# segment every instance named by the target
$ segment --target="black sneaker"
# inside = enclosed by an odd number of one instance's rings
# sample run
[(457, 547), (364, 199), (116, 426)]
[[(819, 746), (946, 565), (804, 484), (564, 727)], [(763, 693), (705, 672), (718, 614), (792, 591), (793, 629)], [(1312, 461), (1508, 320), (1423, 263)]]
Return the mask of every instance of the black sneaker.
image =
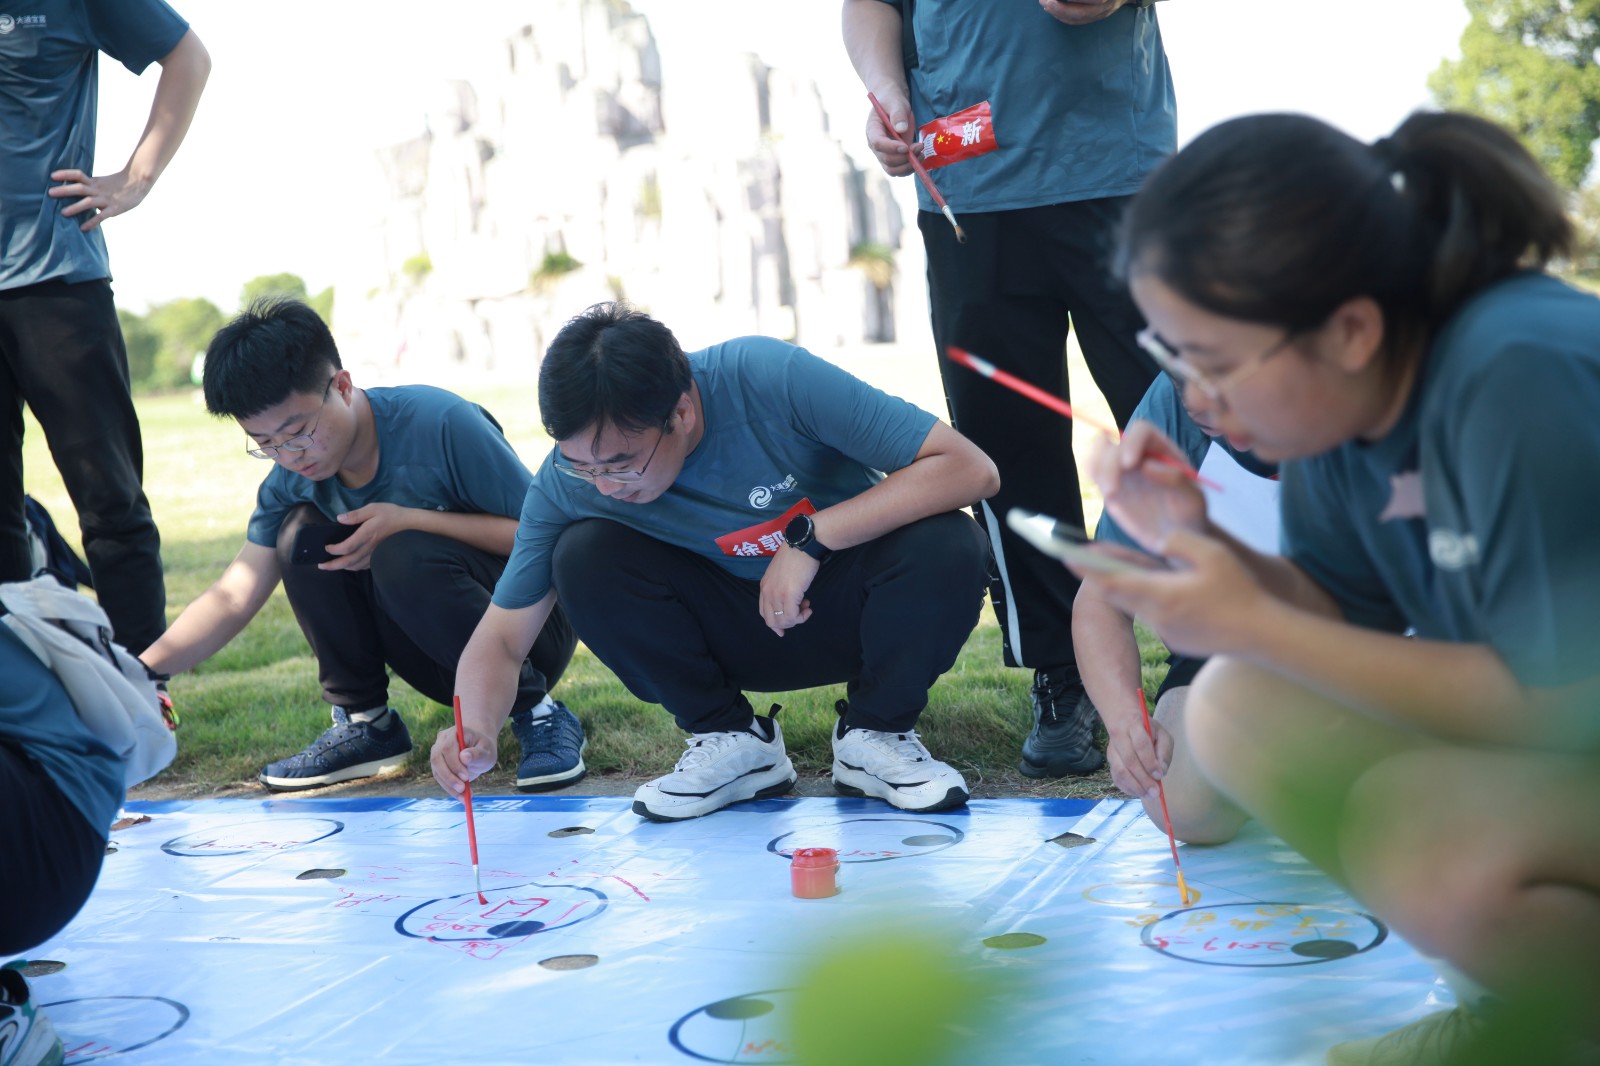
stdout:
[(412, 742), (405, 724), (398, 714), (390, 709), (387, 728), (380, 728), (371, 723), (351, 721), (344, 708), (334, 706), (332, 713), (334, 724), (300, 753), (269, 765), (259, 775), (260, 782), (270, 789), (284, 791), (311, 788), (375, 775), (401, 768), (412, 752)]
[(1096, 744), (1096, 733), (1099, 717), (1075, 670), (1036, 671), (1031, 694), (1034, 724), (1023, 745), (1018, 771), (1028, 778), (1055, 778), (1093, 773), (1105, 765), (1104, 755)]
[(568, 786), (581, 780), (588, 772), (581, 756), (587, 743), (581, 723), (562, 702), (550, 699), (550, 713), (535, 718), (530, 711), (514, 712), (511, 716), (512, 729), (521, 747), (522, 754), (517, 773), (516, 787), (523, 792), (543, 792)]

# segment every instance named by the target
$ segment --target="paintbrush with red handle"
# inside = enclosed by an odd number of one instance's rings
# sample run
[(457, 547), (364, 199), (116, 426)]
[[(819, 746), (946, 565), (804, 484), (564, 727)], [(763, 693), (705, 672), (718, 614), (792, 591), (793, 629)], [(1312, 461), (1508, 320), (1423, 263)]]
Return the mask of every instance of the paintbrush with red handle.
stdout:
[[(1180, 898), (1183, 905), (1189, 905), (1190, 892), (1182, 872), (1164, 792), (1164, 785), (1158, 780), (1158, 795), (1174, 862), (1177, 882), (1180, 892)], [(1155, 742), (1144, 691), (1141, 685), (1139, 693), (1142, 721), (1153, 746)]]
[(908, 161), (923, 183), (933, 200), (953, 227), (958, 242), (963, 244), (967, 241), (965, 233), (948, 204), (933, 182), (925, 165), (919, 157), (917, 145), (906, 135), (898, 134), (895, 130), (890, 115), (873, 93), (869, 92), (868, 96), (885, 129), (890, 135), (899, 137), (908, 147)]
[[(1105, 425), (1077, 413), (1073, 407), (1058, 397), (1003, 370), (991, 363), (959, 347), (949, 345), (945, 350), (951, 360), (1023, 395), (1071, 420), (1078, 421), (1116, 438), (1121, 435), (1114, 427)], [(1223, 491), (1221, 485), (1201, 475), (1191, 467), (1176, 458), (1163, 454), (1152, 454), (1151, 459), (1179, 470), (1187, 477), (1206, 487), (1219, 492)]]
[[(479, 865), (478, 848), (476, 838), (472, 795), (470, 782), (465, 782), (463, 796), (469, 839), (470, 854), (477, 896), (480, 903), (486, 904), (487, 900), (482, 891)], [(455, 696), (453, 702), (456, 734), (458, 742), (458, 751), (464, 755), (465, 745), (463, 721), (459, 696)]]

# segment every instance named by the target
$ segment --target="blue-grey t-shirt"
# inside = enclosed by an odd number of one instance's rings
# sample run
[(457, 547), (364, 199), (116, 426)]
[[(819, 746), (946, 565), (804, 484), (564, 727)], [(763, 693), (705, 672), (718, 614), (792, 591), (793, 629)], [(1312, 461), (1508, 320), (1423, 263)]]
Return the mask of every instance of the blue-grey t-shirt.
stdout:
[(85, 727), (63, 685), (7, 626), (0, 624), (0, 729), (0, 739), (18, 747), (42, 767), (48, 776), (96, 831), (106, 836), (124, 798), (122, 761)]
[(447, 391), (428, 385), (365, 389), (378, 437), (379, 466), (370, 482), (354, 490), (343, 485), (336, 476), (317, 482), (275, 464), (258, 490), (257, 505), (247, 528), (248, 541), (273, 548), (286, 513), (297, 504), (313, 503), (332, 520), (342, 513), (376, 502), (455, 513), (485, 513), (517, 518), (531, 476), (498, 427), (481, 407)]
[(0, 291), (51, 280), (78, 282), (110, 277), (109, 261), (102, 229), (79, 230), (88, 215), (63, 216), (61, 212), (76, 201), (48, 197), (52, 171), (75, 168), (93, 174), (96, 129), (98, 53), (104, 51), (136, 74), (171, 51), (188, 30), (188, 24), (161, 0), (8, 0), (0, 9)]
[[(1149, 421), (1182, 450), (1191, 468), (1199, 471), (1212, 447), (1219, 447), (1243, 470), (1262, 479), (1274, 479), (1277, 475), (1277, 465), (1261, 461), (1250, 452), (1237, 450), (1222, 437), (1212, 438), (1197, 426), (1182, 405), (1181, 398), (1170, 376), (1161, 373), (1155, 379), (1130, 417), (1130, 421)], [(1109, 514), (1103, 512), (1095, 532), (1095, 538), (1135, 549), (1142, 548), (1121, 529)]]
[(1592, 489), (1600, 480), (1600, 435), (1591, 428), (1600, 405), (1600, 300), (1541, 273), (1526, 272), (1496, 284), (1473, 298), (1440, 330), (1401, 420), (1384, 439), (1370, 444), (1349, 443), (1321, 456), (1283, 465), (1284, 552), (1334, 597), (1352, 623), (1395, 631), (1413, 624), (1422, 638), (1490, 645), (1525, 686), (1558, 687), (1600, 674), (1594, 639), (1600, 632), (1600, 538), (1595, 535)]
[[(917, 125), (990, 101), (996, 150), (933, 170), (931, 175), (955, 213), (1000, 211), (1130, 194), (1176, 146), (1176, 103), (1155, 9), (1125, 7), (1108, 17), (1084, 26), (1067, 26), (1048, 15), (1035, 0), (915, 0), (914, 25), (920, 65), (907, 73)], [(936, 209), (919, 181), (919, 204), (925, 212)], [(903, 0), (884, 0), (903, 9)]]
[(625, 503), (602, 495), (592, 484), (559, 472), (554, 449), (536, 473), (523, 506), (514, 551), (492, 599), (497, 606), (517, 610), (538, 602), (551, 588), (551, 555), (565, 527), (584, 518), (603, 517), (714, 560), (739, 577), (758, 581), (780, 544), (784, 519), (807, 501), (817, 511), (861, 494), (888, 473), (912, 463), (937, 419), (908, 402), (879, 391), (800, 347), (766, 337), (743, 337), (688, 355), (702, 403), (704, 434), (671, 487), (657, 499), (643, 504)]

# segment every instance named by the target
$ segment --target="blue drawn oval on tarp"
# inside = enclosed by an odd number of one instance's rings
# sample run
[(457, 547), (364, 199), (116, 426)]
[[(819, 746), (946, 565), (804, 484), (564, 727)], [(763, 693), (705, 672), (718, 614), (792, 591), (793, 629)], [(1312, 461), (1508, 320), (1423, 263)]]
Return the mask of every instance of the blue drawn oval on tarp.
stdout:
[[(210, 827), (174, 838), (162, 845), (162, 850), (171, 855), (183, 857), (208, 857), (258, 853), (265, 854), (285, 852), (325, 839), (342, 831), (345, 823), (334, 819), (322, 818), (281, 818), (275, 817)], [(236, 830), (251, 830), (247, 832), (231, 832)]]
[[(923, 856), (952, 847), (964, 839), (964, 831), (950, 824), (909, 817), (851, 818), (788, 832), (770, 841), (765, 850), (786, 860), (790, 858), (794, 847), (838, 847), (840, 864), (874, 862)], [(842, 847), (842, 833), (830, 838), (829, 832), (848, 825), (867, 825), (866, 838), (847, 842), (858, 845), (854, 848)], [(794, 837), (792, 848), (785, 844)], [(882, 848), (870, 846), (881, 843)], [(860, 845), (868, 845), (865, 851)]]
[[(584, 886), (527, 883), (489, 890), (491, 902), (486, 906), (478, 903), (475, 891), (426, 901), (408, 911), (395, 921), (395, 930), (403, 936), (448, 943), (515, 939), (569, 927), (596, 917), (607, 908), (608, 897), (598, 890)], [(407, 929), (407, 922), (420, 912), (448, 901), (461, 901), (457, 914), (435, 914), (429, 920), (453, 925), (474, 927), (445, 932)], [(540, 895), (537, 907), (520, 906), (499, 915), (492, 914), (516, 899), (507, 895), (524, 888), (551, 890), (549, 898)], [(563, 903), (567, 905), (563, 911), (550, 913), (552, 921), (529, 918), (532, 912)], [(573, 894), (564, 900), (558, 893)]]
[[(67, 999), (41, 1004), (39, 1009), (47, 1014), (64, 1043), (73, 1048), (71, 1061), (75, 1063), (90, 1062), (144, 1048), (170, 1035), (186, 1024), (191, 1015), (189, 1008), (174, 1000), (159, 996), (118, 995)], [(134, 1041), (123, 1046), (112, 1046), (111, 1040)], [(97, 1035), (102, 1032), (110, 1034), (107, 1038)], [(163, 1007), (172, 1009), (170, 1016)], [(76, 1005), (87, 1005), (75, 1010)], [(163, 1024), (166, 1028), (156, 1031)]]
[(732, 1064), (757, 1063), (783, 1064), (794, 1060), (782, 1056), (789, 1050), (781, 1043), (787, 1035), (777, 1009), (776, 999), (792, 993), (794, 989), (773, 989), (726, 998), (693, 1010), (677, 1020), (668, 1032), (668, 1040), (679, 1052), (701, 1061)]

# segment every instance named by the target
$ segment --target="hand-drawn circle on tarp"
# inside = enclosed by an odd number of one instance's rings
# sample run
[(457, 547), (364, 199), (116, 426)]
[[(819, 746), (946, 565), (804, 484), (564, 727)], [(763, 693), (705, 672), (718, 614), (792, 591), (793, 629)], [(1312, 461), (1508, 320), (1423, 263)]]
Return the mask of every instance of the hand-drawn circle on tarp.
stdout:
[(192, 1012), (183, 1004), (161, 996), (118, 995), (70, 999), (40, 1004), (40, 1010), (46, 1013), (65, 1045), (74, 1048), (71, 1061), (75, 1063), (91, 1062), (147, 1047), (165, 1038), (186, 1024)]
[(251, 853), (271, 854), (292, 850), (324, 839), (342, 831), (344, 824), (336, 819), (270, 817), (202, 829), (174, 838), (161, 846), (163, 851), (174, 856), (191, 857), (227, 856)]
[[(825, 846), (836, 847), (840, 864), (874, 862), (923, 856), (952, 847), (964, 839), (964, 831), (950, 824), (934, 822), (922, 818), (870, 817), (849, 819), (791, 831), (769, 841), (766, 850), (786, 860), (790, 859), (793, 850), (798, 847)], [(860, 839), (861, 830), (855, 830), (856, 839), (847, 841), (840, 833), (828, 839), (827, 831), (848, 825), (865, 827), (866, 839)], [(797, 837), (792, 848), (785, 843)], [(928, 830), (944, 830), (934, 834)], [(884, 845), (874, 849), (873, 844)]]
[(1374, 949), (1386, 940), (1388, 929), (1378, 918), (1362, 912), (1334, 906), (1272, 902), (1249, 902), (1177, 909), (1141, 929), (1141, 942), (1159, 953), (1188, 962), (1219, 966), (1264, 968), (1313, 965), (1334, 962)]
[(787, 1064), (793, 1060), (781, 1056), (786, 1049), (781, 1042), (788, 1036), (777, 1016), (778, 999), (792, 993), (794, 989), (774, 989), (727, 998), (696, 1009), (678, 1019), (669, 1031), (668, 1038), (673, 1047), (684, 1054), (701, 1061), (732, 1064), (759, 1063)]
[[(395, 930), (403, 936), (445, 943), (518, 939), (544, 932), (567, 928), (600, 915), (607, 907), (608, 897), (598, 890), (583, 886), (529, 883), (488, 890), (489, 905), (479, 904), (475, 891), (431, 900), (416, 906), (395, 921)], [(522, 900), (512, 894), (522, 889), (549, 890)], [(533, 918), (535, 913), (547, 915), (545, 919)]]

